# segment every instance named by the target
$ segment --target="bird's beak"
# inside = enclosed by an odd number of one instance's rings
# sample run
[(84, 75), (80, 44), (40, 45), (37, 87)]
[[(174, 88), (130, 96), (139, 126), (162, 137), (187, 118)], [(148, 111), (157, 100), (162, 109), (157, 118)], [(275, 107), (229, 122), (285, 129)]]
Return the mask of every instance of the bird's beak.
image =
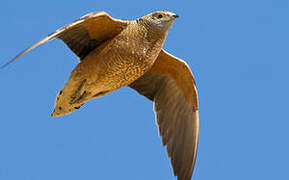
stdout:
[(178, 14), (174, 14), (173, 17), (175, 18), (179, 18), (179, 15)]

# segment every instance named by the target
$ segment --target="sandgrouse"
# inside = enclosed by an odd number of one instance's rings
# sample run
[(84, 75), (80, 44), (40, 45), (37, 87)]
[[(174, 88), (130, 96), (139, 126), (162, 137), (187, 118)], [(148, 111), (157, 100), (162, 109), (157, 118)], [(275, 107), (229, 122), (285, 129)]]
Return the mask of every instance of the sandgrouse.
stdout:
[(154, 102), (154, 107), (160, 135), (162, 136), (163, 144), (167, 146), (168, 156), (171, 158), (174, 174), (180, 180), (190, 180), (192, 175), (196, 158), (198, 142), (199, 129), (198, 104), (197, 93), (193, 76), (187, 64), (183, 61), (171, 55), (162, 49), (162, 46), (169, 30), (178, 15), (168, 11), (157, 11), (133, 21), (115, 19), (104, 12), (94, 12), (84, 16), (70, 24), (60, 29), (41, 40), (22, 52), (2, 67), (6, 66), (21, 56), (40, 45), (55, 38), (58, 38), (65, 42), (70, 49), (79, 57), (80, 62), (71, 73), (69, 79), (57, 95), (55, 105), (55, 109), (51, 116), (61, 116), (72, 112), (78, 109), (87, 101), (107, 94), (124, 86), (128, 86), (136, 90), (136, 91)]

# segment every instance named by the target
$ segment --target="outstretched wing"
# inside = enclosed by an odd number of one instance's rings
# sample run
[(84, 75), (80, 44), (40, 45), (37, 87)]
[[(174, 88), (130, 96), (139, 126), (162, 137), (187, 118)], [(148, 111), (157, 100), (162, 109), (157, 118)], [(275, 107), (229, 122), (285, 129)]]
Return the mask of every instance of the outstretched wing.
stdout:
[(84, 16), (70, 24), (63, 27), (39, 41), (20, 53), (15, 57), (0, 68), (2, 68), (8, 65), (14, 61), (18, 58), (23, 55), (42, 44), (51, 40), (55, 38), (58, 38), (64, 41), (71, 50), (81, 59), (82, 59), (87, 55), (100, 44), (112, 38), (122, 31), (127, 25), (128, 21), (116, 19), (113, 18), (104, 12), (94, 12)]
[(162, 137), (163, 145), (166, 145), (169, 157), (170, 157), (174, 172), (174, 176), (178, 176), (178, 180), (190, 180), (192, 175), (196, 158), (198, 142), (199, 130), (198, 105), (197, 92), (193, 76), (189, 68), (185, 62), (173, 56), (162, 50), (159, 55), (151, 70), (130, 85), (130, 87), (134, 89), (141, 94), (154, 101), (154, 109), (156, 114), (156, 118), (159, 128), (159, 132)]

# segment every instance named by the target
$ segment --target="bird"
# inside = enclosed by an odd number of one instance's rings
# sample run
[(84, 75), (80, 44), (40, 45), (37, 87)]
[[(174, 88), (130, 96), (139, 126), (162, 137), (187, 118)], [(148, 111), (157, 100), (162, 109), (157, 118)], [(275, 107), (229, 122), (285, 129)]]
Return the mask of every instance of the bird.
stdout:
[(57, 38), (61, 40), (78, 56), (79, 62), (70, 75), (68, 80), (63, 87), (57, 94), (53, 113), (50, 115), (53, 117), (62, 116), (73, 112), (80, 108), (87, 101), (103, 96), (124, 86), (128, 86), (147, 98), (154, 102), (154, 111), (156, 115), (156, 121), (158, 125), (159, 135), (162, 136), (162, 144), (166, 147), (168, 155), (170, 158), (174, 174), (178, 180), (187, 180), (191, 179), (195, 164), (198, 146), (199, 134), (199, 121), (198, 98), (195, 80), (193, 75), (188, 65), (182, 60), (166, 52), (162, 47), (167, 36), (169, 30), (179, 15), (169, 11), (163, 10), (150, 13), (135, 20), (125, 20), (113, 18), (107, 13), (103, 11), (92, 12), (61, 28), (42, 39), (20, 53), (14, 58), (2, 66), (3, 68), (31, 50), (44, 43)]

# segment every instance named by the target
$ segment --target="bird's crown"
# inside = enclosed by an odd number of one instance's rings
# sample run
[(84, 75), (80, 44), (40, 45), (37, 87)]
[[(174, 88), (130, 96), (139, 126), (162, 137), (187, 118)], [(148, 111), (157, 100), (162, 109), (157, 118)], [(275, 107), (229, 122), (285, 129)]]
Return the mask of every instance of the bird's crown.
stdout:
[(168, 11), (163, 10), (161, 11), (157, 11), (149, 14), (140, 18), (139, 21), (142, 21), (147, 24), (150, 25), (160, 28), (165, 29), (169, 29), (172, 24), (176, 18), (180, 17), (175, 13)]

